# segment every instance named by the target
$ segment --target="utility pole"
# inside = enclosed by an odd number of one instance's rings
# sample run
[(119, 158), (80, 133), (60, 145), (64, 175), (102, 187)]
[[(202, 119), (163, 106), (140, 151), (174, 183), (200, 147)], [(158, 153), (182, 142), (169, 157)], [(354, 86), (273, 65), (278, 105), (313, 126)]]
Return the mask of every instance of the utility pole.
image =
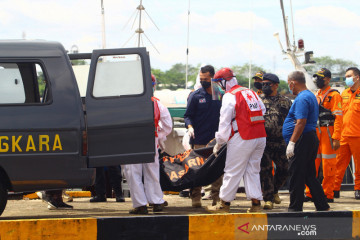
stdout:
[(101, 7), (102, 23), (102, 48), (105, 49), (106, 47), (105, 31), (105, 22), (104, 11), (104, 7), (103, 0), (101, 0)]

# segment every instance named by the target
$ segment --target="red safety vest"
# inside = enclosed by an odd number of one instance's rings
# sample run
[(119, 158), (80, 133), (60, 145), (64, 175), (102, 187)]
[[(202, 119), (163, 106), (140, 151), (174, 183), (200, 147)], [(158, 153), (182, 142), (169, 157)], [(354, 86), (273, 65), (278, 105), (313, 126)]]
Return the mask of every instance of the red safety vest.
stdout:
[[(235, 112), (235, 119), (232, 120), (236, 122), (238, 127), (238, 131), (242, 139), (247, 140), (264, 137), (266, 137), (266, 133), (264, 124), (265, 120), (262, 113), (257, 94), (253, 91), (247, 88), (236, 85), (228, 92), (234, 95), (236, 99)], [(232, 130), (232, 134), (233, 133), (237, 132)]]
[(160, 114), (160, 112), (157, 101), (158, 101), (160, 100), (154, 97), (151, 98), (151, 99), (154, 103), (154, 115), (155, 131), (155, 136), (158, 137), (157, 131), (159, 126)]

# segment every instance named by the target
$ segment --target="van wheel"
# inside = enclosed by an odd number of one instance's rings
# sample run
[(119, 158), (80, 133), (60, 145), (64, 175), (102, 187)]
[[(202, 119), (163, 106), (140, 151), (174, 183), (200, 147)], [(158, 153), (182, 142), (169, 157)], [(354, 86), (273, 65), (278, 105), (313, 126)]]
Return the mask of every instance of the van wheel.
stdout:
[(4, 184), (0, 181), (0, 215), (2, 214), (4, 210), (7, 203), (7, 191)]

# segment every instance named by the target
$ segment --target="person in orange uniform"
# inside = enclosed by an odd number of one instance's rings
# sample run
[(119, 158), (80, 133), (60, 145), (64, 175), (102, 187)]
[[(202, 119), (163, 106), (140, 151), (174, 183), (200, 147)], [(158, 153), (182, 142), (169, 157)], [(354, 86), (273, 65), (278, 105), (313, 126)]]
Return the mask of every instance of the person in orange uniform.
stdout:
[[(322, 186), (328, 202), (334, 202), (334, 190), (336, 162), (336, 153), (340, 146), (340, 141), (342, 125), (342, 100), (338, 91), (330, 88), (329, 84), (331, 79), (331, 73), (327, 68), (322, 68), (312, 76), (315, 78), (316, 84), (319, 89), (316, 94), (319, 105), (319, 119), (317, 129), (317, 135), (320, 142), (319, 145), (317, 157), (315, 163), (316, 170), (318, 175), (320, 164), (322, 161), (323, 177)], [(312, 199), (309, 188), (306, 185), (306, 196), (304, 201), (308, 201)]]
[(262, 88), (263, 75), (267, 72), (261, 71), (259, 71), (251, 78), (254, 79), (254, 86), (257, 90), (258, 89), (256, 93), (259, 95), (263, 93)]
[(349, 163), (352, 155), (354, 160), (355, 168), (355, 184), (354, 188), (355, 192), (355, 199), (360, 199), (360, 126), (359, 122), (360, 118), (360, 70), (354, 66), (346, 70), (346, 85), (350, 87), (341, 93), (343, 108), (343, 124), (340, 143), (340, 148), (337, 155), (336, 172), (334, 191), (335, 198), (340, 197), (340, 189), (344, 174)]

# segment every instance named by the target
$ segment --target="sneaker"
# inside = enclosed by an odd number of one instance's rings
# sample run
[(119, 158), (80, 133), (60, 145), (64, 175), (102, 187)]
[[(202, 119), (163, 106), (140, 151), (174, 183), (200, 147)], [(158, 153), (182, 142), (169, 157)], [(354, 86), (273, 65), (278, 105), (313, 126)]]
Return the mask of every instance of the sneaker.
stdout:
[(192, 199), (192, 207), (197, 208), (201, 208), (202, 206), (200, 198), (199, 200)]
[(272, 210), (273, 208), (273, 202), (269, 201), (266, 201), (263, 208), (267, 210)]
[(182, 197), (190, 197), (190, 191), (188, 190), (182, 190), (181, 192), (180, 190), (179, 196)]
[(129, 213), (132, 214), (148, 214), (148, 211), (147, 206), (139, 206), (141, 207), (137, 207), (129, 210)]
[(252, 204), (251, 208), (248, 209), (247, 212), (248, 213), (261, 212), (261, 204), (256, 205)]
[(94, 196), (96, 197), (92, 197), (90, 200), (90, 202), (106, 202), (107, 201), (106, 197)]
[(64, 202), (73, 202), (73, 197), (69, 195), (64, 191), (63, 192), (62, 197)]
[(360, 198), (360, 190), (355, 190), (355, 199), (359, 200)]
[(340, 191), (335, 191), (334, 189), (333, 193), (334, 191), (334, 198), (340, 198)]
[[(125, 198), (122, 196), (116, 196), (115, 199), (116, 197), (116, 202), (125, 202)], [(106, 200), (106, 199), (105, 198), (105, 200)]]
[(229, 213), (230, 211), (230, 202), (226, 202), (222, 200), (220, 201), (214, 206), (208, 206), (204, 209), (208, 212), (211, 213)]
[(73, 206), (67, 204), (63, 202), (61, 202), (49, 201), (48, 204), (48, 209), (51, 210), (68, 210), (73, 209)]
[(153, 212), (159, 212), (163, 211), (163, 205), (161, 204), (153, 204)]
[(282, 198), (280, 198), (278, 193), (277, 193), (275, 194), (274, 195), (274, 201), (272, 201), (276, 204), (280, 204), (282, 200), (280, 199)]

